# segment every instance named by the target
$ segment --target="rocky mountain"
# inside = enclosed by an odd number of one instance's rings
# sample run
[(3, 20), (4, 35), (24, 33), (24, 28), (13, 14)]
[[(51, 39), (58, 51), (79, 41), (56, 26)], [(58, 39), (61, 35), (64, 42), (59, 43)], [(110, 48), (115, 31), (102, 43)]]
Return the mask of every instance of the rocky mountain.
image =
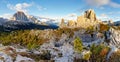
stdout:
[(19, 21), (29, 21), (28, 17), (24, 14), (24, 12), (19, 11), (13, 15), (13, 19)]
[(58, 27), (59, 26), (54, 26), (44, 25), (36, 24), (31, 22), (27, 22), (15, 21), (8, 21), (4, 23), (1, 24), (3, 25), (0, 25), (0, 29), (1, 27), (0, 31), (9, 31), (20, 30), (33, 29), (42, 29), (40, 30), (47, 29), (57, 29)]
[(28, 29), (55, 29), (59, 27), (57, 25), (55, 21), (54, 23), (55, 20), (47, 18), (45, 18), (34, 16), (30, 16), (25, 14), (24, 12), (18, 11), (18, 12), (14, 14), (12, 18), (9, 20), (10, 19), (6, 19), (0, 18), (0, 31), (10, 31), (15, 30), (19, 30), (23, 29), (21, 30)]
[(86, 11), (85, 12), (84, 17), (90, 19), (92, 21), (96, 21), (97, 20), (96, 15), (94, 11), (95, 10), (90, 9)]
[(76, 27), (79, 27), (86, 28), (90, 26), (96, 26), (99, 22), (103, 22), (98, 20), (94, 11), (95, 10), (90, 9), (86, 11), (85, 12), (82, 16), (78, 16), (77, 19), (78, 20), (69, 20), (67, 24), (68, 27), (74, 27), (72, 28)]

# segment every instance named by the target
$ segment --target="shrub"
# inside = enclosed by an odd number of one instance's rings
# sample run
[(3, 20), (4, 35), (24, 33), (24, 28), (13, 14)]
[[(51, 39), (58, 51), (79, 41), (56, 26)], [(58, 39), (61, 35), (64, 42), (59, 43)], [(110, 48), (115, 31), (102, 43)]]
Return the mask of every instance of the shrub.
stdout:
[(81, 53), (83, 49), (82, 39), (81, 41), (81, 39), (77, 37), (74, 41), (74, 49), (76, 52)]
[(103, 44), (97, 45), (93, 44), (90, 48), (90, 50), (92, 53), (90, 59), (92, 62), (96, 61), (97, 62), (102, 62), (106, 61), (106, 58), (110, 48), (106, 46)]
[(118, 51), (113, 53), (109, 59), (108, 62), (120, 62), (120, 51), (118, 49)]
[(100, 30), (99, 31), (101, 32), (108, 31), (110, 27), (108, 25), (104, 24), (101, 23), (100, 26)]
[[(45, 38), (42, 37), (39, 37), (39, 35), (36, 36), (35, 33), (30, 34), (30, 32), (31, 30), (20, 30), (20, 31), (13, 31), (8, 33), (8, 32), (4, 33), (3, 34), (1, 33), (1, 35), (0, 35), (0, 43), (2, 43), (3, 45), (20, 44), (21, 46), (24, 46), (27, 47), (28, 49), (32, 49), (37, 47), (40, 46), (42, 44), (47, 41)], [(7, 34), (6, 34), (7, 33)], [(38, 33), (39, 34), (39, 33)], [(5, 34), (5, 35), (4, 35)]]
[(83, 57), (84, 60), (89, 60), (91, 55), (91, 52), (87, 52), (89, 53), (86, 53)]

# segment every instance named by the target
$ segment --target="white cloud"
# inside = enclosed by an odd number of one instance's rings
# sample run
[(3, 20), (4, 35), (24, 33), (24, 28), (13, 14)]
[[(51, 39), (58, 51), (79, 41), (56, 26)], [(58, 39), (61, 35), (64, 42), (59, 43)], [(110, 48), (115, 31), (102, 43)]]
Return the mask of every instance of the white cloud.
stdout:
[(117, 3), (112, 1), (113, 0), (85, 0), (85, 2), (89, 5), (99, 7), (107, 5), (112, 7), (115, 8), (120, 8), (120, 4)]
[(7, 4), (7, 6), (10, 10), (21, 11), (27, 13), (28, 12), (28, 8), (31, 8), (29, 7), (34, 6), (36, 9), (41, 11), (42, 10), (46, 10), (47, 8), (41, 6), (33, 2), (29, 3), (18, 3), (14, 5), (10, 4)]
[(44, 15), (38, 15), (41, 17), (49, 18), (54, 19), (58, 19), (56, 20), (61, 21), (62, 18), (68, 20), (76, 20), (77, 18), (77, 14), (75, 13), (72, 13), (68, 14), (64, 16), (56, 16), (46, 15), (42, 16)]
[(110, 2), (109, 5), (112, 7), (116, 8), (120, 8), (120, 4), (114, 2)]
[(113, 20), (116, 21), (120, 21), (120, 16), (118, 17), (114, 17)]
[(8, 13), (1, 15), (0, 17), (7, 19), (9, 19), (13, 16), (10, 14), (6, 14)]
[(106, 14), (100, 14), (98, 17), (98, 19), (100, 19), (104, 21), (109, 20), (110, 20), (109, 16)]
[(27, 8), (33, 5), (31, 4), (33, 3), (28, 4), (30, 3), (19, 3), (15, 5), (9, 4), (7, 4), (7, 7), (12, 10), (18, 11), (22, 11), (26, 13), (28, 11)]
[(111, 1), (109, 0), (86, 0), (87, 4), (94, 6), (101, 6), (106, 5)]

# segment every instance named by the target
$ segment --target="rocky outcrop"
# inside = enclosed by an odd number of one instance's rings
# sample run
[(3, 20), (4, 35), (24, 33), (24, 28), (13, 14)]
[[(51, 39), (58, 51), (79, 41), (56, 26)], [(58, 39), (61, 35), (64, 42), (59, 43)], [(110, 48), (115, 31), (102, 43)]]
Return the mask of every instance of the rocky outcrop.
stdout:
[(106, 34), (106, 39), (109, 40), (109, 45), (113, 45), (117, 47), (118, 49), (120, 46), (120, 29), (117, 28), (119, 27), (113, 27), (115, 28), (110, 28), (108, 32)]
[(98, 21), (96, 17), (96, 15), (94, 11), (95, 10), (90, 9), (90, 10), (85, 11), (84, 15), (80, 16), (78, 16), (77, 21), (77, 27), (79, 27), (79, 26), (84, 28), (88, 28), (87, 27), (96, 25)]
[(13, 15), (13, 19), (19, 21), (29, 21), (29, 20), (25, 14), (23, 12), (19, 11)]
[(75, 21), (71, 20), (70, 19), (67, 25), (68, 26), (69, 26), (72, 27), (70, 26), (75, 27), (76, 23)]
[(94, 10), (90, 9), (86, 11), (85, 12), (82, 16), (78, 16), (76, 21), (72, 21), (72, 24), (70, 20), (68, 23), (68, 27), (78, 27), (87, 28), (91, 26), (96, 26), (99, 21), (99, 19), (98, 21), (95, 13)]
[[(3, 46), (0, 44), (0, 62), (36, 62), (32, 59), (25, 56), (22, 56), (23, 52), (24, 52), (24, 49), (18, 49), (11, 46)], [(19, 50), (18, 52), (17, 50)], [(27, 51), (25, 51), (26, 53)], [(21, 52), (22, 54), (20, 54)], [(21, 51), (20, 51), (21, 50)]]
[(90, 9), (86, 11), (85, 12), (84, 17), (90, 19), (92, 21), (96, 21), (97, 17), (96, 19), (96, 15), (94, 11), (95, 10)]
[(60, 27), (65, 27), (65, 20), (63, 19), (61, 19)]

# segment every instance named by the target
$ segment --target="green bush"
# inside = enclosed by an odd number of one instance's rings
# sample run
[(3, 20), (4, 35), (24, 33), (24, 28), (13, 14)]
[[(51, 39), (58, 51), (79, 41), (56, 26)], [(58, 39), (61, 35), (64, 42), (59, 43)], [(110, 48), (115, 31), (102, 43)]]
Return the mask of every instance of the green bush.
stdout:
[[(42, 37), (39, 37), (39, 35), (36, 36), (33, 32), (31, 35), (31, 30), (22, 30), (18, 31), (6, 32), (0, 33), (0, 43), (2, 43), (4, 45), (8, 45), (17, 44), (21, 44), (19, 45), (24, 46), (28, 48), (28, 49), (32, 49), (35, 48), (40, 45), (44, 43), (45, 41), (46, 43), (46, 39)], [(40, 34), (39, 32), (38, 34)]]
[(90, 59), (92, 62), (96, 61), (97, 62), (102, 62), (106, 61), (106, 58), (108, 53), (110, 49), (109, 47), (104, 45), (104, 44), (97, 45), (93, 44), (90, 48), (90, 50), (92, 53)]
[(82, 39), (81, 41), (81, 39), (77, 37), (74, 41), (74, 49), (76, 52), (81, 53), (83, 49)]
[(83, 56), (84, 61), (85, 60), (89, 60), (91, 55), (91, 52), (87, 53)]

